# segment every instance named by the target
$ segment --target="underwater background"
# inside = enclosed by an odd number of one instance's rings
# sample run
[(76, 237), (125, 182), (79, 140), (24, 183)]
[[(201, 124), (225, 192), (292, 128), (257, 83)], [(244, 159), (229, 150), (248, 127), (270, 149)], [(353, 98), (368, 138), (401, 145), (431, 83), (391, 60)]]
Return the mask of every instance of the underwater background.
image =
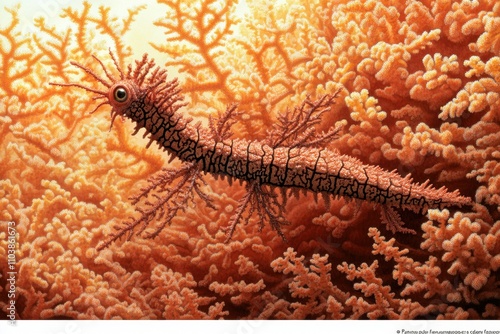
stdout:
[[(264, 0), (231, 1), (205, 0), (195, 1), (161, 0), (140, 5), (59, 1), (41, 4), (6, 2), (0, 10), (0, 314), (8, 315), (8, 222), (16, 223), (16, 319), (500, 319), (500, 2), (493, 0), (374, 1)], [(199, 197), (153, 240), (134, 235), (129, 241), (122, 239), (99, 252), (95, 249), (120, 224), (136, 214), (128, 198), (147, 184), (147, 179), (166, 166), (176, 166), (156, 144), (146, 149), (148, 140), (133, 134), (133, 122), (117, 119), (110, 131), (109, 107), (90, 114), (98, 103), (80, 89), (51, 86), (48, 82), (77, 82), (97, 89), (99, 84), (69, 64), (74, 60), (104, 75), (91, 56), (95, 55), (113, 69), (108, 50), (113, 50), (122, 69), (147, 53), (168, 70), (170, 78), (177, 77), (188, 104), (183, 112), (203, 122), (235, 102), (242, 114), (232, 129), (236, 138), (263, 139), (280, 113), (297, 106), (309, 96), (313, 98), (340, 90), (336, 103), (317, 128), (324, 130), (342, 124), (342, 133), (328, 146), (369, 164), (411, 175), (416, 182), (429, 181), (471, 197), (477, 203), (471, 207), (431, 210), (425, 215), (401, 212), (405, 226), (416, 230), (416, 234), (393, 233), (385, 228), (374, 205), (336, 198), (329, 207), (309, 193), (288, 200), (286, 217), (292, 224), (283, 227), (287, 242), (266, 225), (261, 231), (257, 216), (238, 226), (228, 244), (224, 230), (246, 187), (207, 176), (205, 190), (210, 192), (218, 210), (209, 209)]]

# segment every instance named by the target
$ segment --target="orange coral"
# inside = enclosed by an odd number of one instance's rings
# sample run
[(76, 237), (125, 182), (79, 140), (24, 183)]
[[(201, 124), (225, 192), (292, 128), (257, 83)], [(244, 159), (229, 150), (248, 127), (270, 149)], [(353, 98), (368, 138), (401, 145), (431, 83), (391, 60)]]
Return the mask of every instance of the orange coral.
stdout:
[[(165, 39), (151, 40), (150, 50), (133, 49), (127, 41), (146, 7), (133, 8), (121, 14), (109, 7), (93, 7), (88, 3), (59, 11), (70, 29), (60, 29), (43, 19), (35, 20), (34, 34), (29, 38), (21, 32), (19, 15), (24, 8), (14, 7), (0, 10), (0, 247), (0, 313), (7, 313), (6, 280), (7, 220), (17, 223), (17, 317), (27, 319), (68, 318), (184, 318), (303, 318), (340, 319), (379, 318), (499, 319), (500, 187), (500, 90), (499, 25), (500, 5), (495, 1), (322, 1), (288, 0), (269, 7), (265, 1), (251, 1), (246, 7), (233, 1), (202, 0), (189, 2), (161, 0), (150, 31), (164, 33)], [(95, 83), (68, 66), (70, 60), (92, 67), (91, 53), (104, 60), (110, 46), (115, 51), (121, 68), (146, 51), (156, 51), (163, 63), (177, 71), (190, 105), (185, 110), (200, 120), (236, 101), (241, 112), (233, 129), (239, 138), (263, 139), (278, 115), (306, 99), (341, 90), (340, 99), (317, 130), (343, 125), (344, 131), (330, 146), (368, 163), (405, 174), (411, 172), (414, 179), (459, 190), (477, 202), (469, 211), (430, 210), (426, 218), (408, 212), (401, 217), (417, 235), (383, 233), (371, 205), (334, 199), (329, 207), (309, 194), (288, 201), (286, 210), (290, 225), (282, 228), (289, 242), (285, 243), (267, 226), (259, 233), (259, 223), (237, 227), (229, 243), (220, 227), (227, 225), (245, 191), (243, 186), (209, 178), (203, 190), (211, 193), (217, 211), (196, 200), (152, 241), (134, 237), (98, 252), (95, 247), (134, 211), (128, 199), (145, 185), (145, 180), (166, 165), (162, 153), (139, 138), (131, 137), (132, 125), (118, 119), (109, 133), (109, 109), (89, 114), (98, 104), (87, 95), (72, 89), (50, 86), (47, 82), (78, 82), (97, 89)]]

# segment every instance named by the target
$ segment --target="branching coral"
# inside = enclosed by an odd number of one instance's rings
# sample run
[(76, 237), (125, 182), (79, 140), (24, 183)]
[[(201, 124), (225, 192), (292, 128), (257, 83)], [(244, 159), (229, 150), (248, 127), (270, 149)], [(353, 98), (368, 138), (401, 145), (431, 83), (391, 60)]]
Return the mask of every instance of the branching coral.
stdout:
[[(104, 8), (95, 16), (89, 15), (90, 5), (85, 2), (80, 21), (74, 19), (80, 33), (77, 41), (49, 26), (41, 19), (34, 21), (39, 31), (30, 39), (22, 39), (18, 31), (19, 20), (15, 9), (7, 9), (6, 13), (11, 16), (10, 24), (2, 29), (1, 62), (4, 67), (0, 90), (0, 107), (3, 123), (1, 164), (2, 192), (2, 234), (5, 221), (15, 220), (19, 245), (17, 253), (19, 277), (18, 312), (23, 318), (43, 318), (55, 315), (43, 311), (64, 302), (65, 312), (58, 306), (58, 314), (74, 316), (87, 313), (87, 309), (71, 313), (71, 304), (89, 285), (96, 273), (88, 268), (93, 256), (92, 248), (105, 227), (102, 222), (125, 219), (131, 212), (123, 197), (127, 189), (147, 174), (158, 169), (162, 163), (157, 154), (145, 152), (122, 135), (127, 132), (124, 124), (119, 125), (116, 132), (107, 138), (100, 135), (110, 127), (106, 119), (95, 117), (89, 122), (89, 112), (95, 102), (74, 92), (65, 92), (47, 85), (47, 75), (53, 80), (78, 80), (72, 72), (66, 70), (68, 56), (86, 61), (81, 52), (83, 45), (90, 50), (100, 49), (83, 27), (101, 28), (105, 32), (109, 19)], [(124, 58), (131, 49), (122, 48), (120, 58)], [(60, 269), (74, 265), (74, 271), (65, 272)], [(120, 34), (118, 30), (111, 38), (115, 37), (118, 47)], [(129, 29), (129, 22), (121, 27), (123, 34)], [(6, 278), (4, 262), (2, 266), (2, 279)], [(74, 14), (78, 11), (67, 9), (65, 14)], [(6, 244), (2, 240), (2, 248), (6, 250)], [(132, 17), (139, 9), (129, 13)]]
[(289, 242), (285, 243), (268, 225), (261, 229), (257, 216), (235, 227), (230, 242), (222, 229), (238, 211), (238, 202), (246, 188), (207, 176), (199, 191), (210, 194), (216, 211), (195, 196), (153, 240), (138, 238), (120, 240), (99, 251), (95, 247), (114, 231), (112, 227), (128, 220), (134, 209), (128, 199), (147, 186), (146, 180), (167, 164), (161, 152), (132, 136), (132, 124), (117, 119), (109, 132), (109, 110), (104, 107), (90, 115), (99, 102), (76, 90), (49, 86), (48, 82), (75, 82), (98, 89), (90, 77), (78, 74), (68, 61), (77, 61), (104, 77), (101, 68), (93, 67), (92, 53), (103, 60), (111, 47), (121, 68), (148, 50), (132, 48), (127, 39), (133, 29), (144, 29), (135, 21), (146, 8), (142, 6), (117, 14), (114, 8), (83, 5), (59, 10), (67, 30), (38, 17), (31, 37), (21, 33), (19, 14), (24, 8), (0, 9), (0, 259), (0, 311), (6, 313), (6, 221), (16, 221), (18, 288), (16, 296), (17, 318), (43, 319), (65, 317), (78, 319), (111, 318), (157, 319), (161, 318), (202, 319), (230, 318), (409, 319), (422, 318), (455, 319), (500, 318), (499, 300), (500, 148), (500, 63), (499, 4), (495, 0), (473, 1), (312, 1), (298, 0), (280, 1), (269, 7), (266, 1), (248, 1), (246, 7), (234, 1), (201, 0), (197, 1), (158, 1), (163, 11), (150, 13), (155, 23), (147, 28), (164, 34), (165, 39), (151, 40), (151, 47), (178, 78), (189, 103), (185, 111), (202, 120), (235, 102), (240, 112), (231, 128), (236, 138), (265, 140), (279, 117), (305, 100), (340, 91), (336, 103), (314, 130), (318, 132), (343, 126), (343, 131), (324, 146), (404, 175), (411, 171), (413, 179), (459, 190), (477, 202), (470, 210), (430, 210), (426, 218), (410, 213), (400, 216), (417, 235), (383, 232), (371, 205), (336, 198), (328, 203), (309, 194), (289, 199), (283, 210), (290, 225), (281, 227)]
[[(324, 317), (325, 312), (332, 312), (328, 309), (337, 303), (344, 304), (348, 295), (332, 284), (330, 272), (332, 265), (328, 263), (328, 255), (321, 257), (315, 253), (310, 260), (311, 265), (308, 269), (304, 264), (304, 256), (297, 258), (297, 253), (290, 248), (284, 254), (284, 258), (278, 258), (270, 264), (276, 272), (282, 272), (286, 275), (292, 272), (293, 276), (288, 285), (291, 296), (297, 300), (288, 306), (294, 310), (288, 317), (294, 319), (303, 319), (309, 317)], [(344, 314), (337, 312), (332, 313), (334, 317), (343, 318)]]

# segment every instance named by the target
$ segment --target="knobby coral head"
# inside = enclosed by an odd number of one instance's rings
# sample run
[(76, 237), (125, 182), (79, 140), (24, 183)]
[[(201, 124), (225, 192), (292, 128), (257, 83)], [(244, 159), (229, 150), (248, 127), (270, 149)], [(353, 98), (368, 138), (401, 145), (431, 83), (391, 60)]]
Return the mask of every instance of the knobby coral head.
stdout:
[(107, 79), (104, 79), (89, 68), (77, 62), (71, 62), (71, 64), (83, 70), (107, 88), (103, 90), (96, 89), (72, 82), (68, 83), (50, 83), (53, 85), (78, 87), (97, 94), (93, 99), (96, 100), (105, 100), (96, 106), (92, 113), (102, 106), (107, 104), (111, 106), (111, 120), (110, 131), (116, 116), (123, 116), (128, 117), (137, 122), (137, 132), (140, 128), (145, 126), (146, 119), (137, 111), (146, 105), (150, 105), (162, 110), (168, 114), (172, 113), (184, 105), (178, 102), (182, 100), (178, 86), (177, 78), (167, 82), (167, 71), (156, 66), (153, 59), (148, 59), (148, 55), (144, 54), (141, 60), (135, 60), (135, 68), (129, 64), (126, 75), (119, 65), (117, 60), (111, 49), (109, 52), (120, 78), (116, 78), (105, 66), (101, 60), (94, 55), (92, 57), (99, 63), (103, 70)]

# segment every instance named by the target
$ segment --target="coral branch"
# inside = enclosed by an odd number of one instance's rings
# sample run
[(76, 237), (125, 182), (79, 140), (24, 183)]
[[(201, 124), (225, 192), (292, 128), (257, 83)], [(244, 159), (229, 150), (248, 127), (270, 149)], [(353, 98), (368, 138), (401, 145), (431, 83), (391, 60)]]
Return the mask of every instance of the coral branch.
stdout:
[[(225, 228), (227, 237), (226, 242), (230, 241), (235, 231), (237, 225), (243, 218), (248, 223), (253, 213), (256, 212), (259, 218), (260, 230), (262, 230), (265, 222), (269, 223), (273, 230), (275, 230), (282, 239), (286, 242), (286, 238), (281, 229), (281, 225), (289, 225), (285, 217), (286, 211), (284, 204), (274, 190), (267, 186), (262, 185), (255, 181), (249, 181), (246, 186), (246, 190), (247, 192), (239, 202), (236, 211), (229, 220), (229, 226)], [(243, 215), (246, 210), (250, 211), (245, 219)]]
[(130, 198), (140, 214), (138, 218), (133, 219), (128, 223), (116, 228), (117, 232), (115, 232), (104, 242), (96, 249), (101, 250), (107, 247), (113, 242), (128, 234), (127, 241), (134, 235), (141, 235), (151, 223), (155, 220), (160, 224), (145, 236), (147, 238), (155, 238), (166, 226), (171, 224), (173, 219), (179, 212), (183, 212), (194, 200), (194, 193), (196, 193), (205, 203), (209, 208), (216, 209), (210, 197), (201, 189), (202, 185), (207, 185), (200, 174), (200, 169), (195, 164), (183, 164), (180, 168), (170, 169), (163, 169), (149, 181), (149, 185), (141, 189), (140, 193)]
[(322, 115), (329, 110), (338, 94), (338, 89), (333, 95), (325, 95), (315, 101), (311, 101), (309, 97), (302, 103), (300, 107), (296, 107), (278, 116), (279, 124), (274, 125), (272, 130), (268, 135), (267, 140), (270, 146), (275, 147), (283, 146), (292, 148), (301, 147), (323, 147), (329, 144), (332, 139), (336, 137), (340, 130), (340, 127), (331, 128), (328, 132), (320, 134), (316, 134), (314, 126), (320, 123)]

